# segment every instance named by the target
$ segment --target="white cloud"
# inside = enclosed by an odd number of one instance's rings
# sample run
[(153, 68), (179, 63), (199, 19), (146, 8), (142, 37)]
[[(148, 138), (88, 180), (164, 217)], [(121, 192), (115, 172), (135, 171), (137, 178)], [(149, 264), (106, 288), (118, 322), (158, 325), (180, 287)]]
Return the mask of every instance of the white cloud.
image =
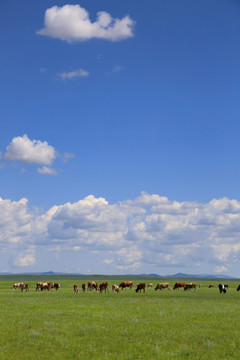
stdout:
[(65, 72), (59, 73), (56, 75), (63, 80), (67, 80), (80, 77), (87, 77), (89, 76), (89, 72), (80, 68), (80, 69), (73, 71), (69, 72)]
[[(38, 165), (43, 165), (42, 167), (37, 169), (37, 173), (44, 175), (57, 175), (57, 171), (53, 168), (51, 166), (56, 159), (59, 158), (64, 162), (67, 163), (69, 159), (74, 158), (74, 154), (66, 152), (61, 155), (56, 151), (54, 147), (48, 144), (47, 141), (35, 140), (31, 140), (26, 133), (25, 135), (22, 136), (14, 137), (9, 145), (7, 146), (5, 154), (0, 153), (0, 159), (7, 161), (18, 161), (21, 165), (25, 164)], [(24, 168), (21, 168), (20, 173), (24, 173), (28, 170)], [(4, 165), (4, 163), (0, 163), (0, 170)]]
[(33, 247), (31, 247), (24, 252), (20, 252), (15, 260), (14, 264), (15, 266), (26, 267), (31, 266), (36, 264), (35, 252), (35, 248)]
[(88, 11), (79, 5), (66, 5), (62, 7), (54, 6), (45, 11), (44, 28), (38, 31), (38, 34), (60, 39), (70, 42), (77, 41), (83, 41), (95, 38), (104, 39), (114, 41), (122, 40), (133, 36), (133, 31), (135, 23), (128, 15), (121, 19), (113, 18), (108, 12), (102, 11), (97, 13), (97, 18), (95, 22), (91, 22)]
[(125, 70), (126, 69), (122, 66), (120, 65), (116, 65), (114, 66), (112, 71), (115, 73)]
[[(16, 202), (0, 199), (0, 252), (14, 252), (15, 263), (19, 266), (33, 266), (35, 255), (27, 249), (46, 249), (46, 252), (58, 253), (59, 259), (68, 252), (80, 256), (84, 254), (90, 258), (94, 256), (100, 264), (107, 265), (109, 269), (121, 271), (143, 269), (161, 269), (165, 267), (173, 267), (181, 270), (187, 267), (205, 272), (206, 265), (213, 272), (224, 272), (239, 265), (240, 251), (239, 237), (240, 233), (240, 202), (225, 198), (211, 201), (205, 204), (194, 202), (181, 202), (171, 201), (164, 197), (142, 193), (142, 195), (134, 200), (127, 200), (121, 203), (109, 204), (107, 200), (90, 195), (74, 203), (67, 203), (58, 206), (54, 206), (42, 215), (29, 211), (27, 207), (27, 199), (22, 199)], [(90, 259), (92, 269), (93, 264)]]
[(227, 271), (227, 267), (223, 266), (218, 266), (215, 268), (215, 272), (218, 273), (222, 273)]
[(26, 134), (21, 137), (14, 137), (11, 142), (7, 147), (6, 152), (4, 155), (4, 160), (15, 160), (30, 164), (47, 165), (51, 165), (54, 160), (55, 160), (56, 156), (56, 152), (53, 146), (49, 145), (46, 141), (43, 142), (39, 140), (30, 140)]
[(67, 153), (67, 152), (63, 154), (62, 159), (64, 162), (68, 162), (68, 160), (74, 158), (75, 156), (75, 154), (71, 153)]
[(46, 175), (50, 175), (54, 176), (57, 175), (57, 171), (55, 169), (45, 166), (41, 167), (43, 168), (38, 168), (37, 171), (39, 174)]

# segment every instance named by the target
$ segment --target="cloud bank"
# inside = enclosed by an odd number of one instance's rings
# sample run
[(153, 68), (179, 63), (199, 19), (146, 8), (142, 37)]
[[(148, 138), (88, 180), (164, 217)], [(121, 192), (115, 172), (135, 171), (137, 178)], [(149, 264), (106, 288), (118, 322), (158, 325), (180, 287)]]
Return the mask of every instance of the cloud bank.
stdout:
[(68, 42), (83, 41), (95, 38), (113, 41), (119, 41), (133, 36), (133, 31), (135, 23), (128, 15), (121, 19), (113, 18), (108, 12), (102, 11), (97, 13), (97, 18), (95, 22), (91, 22), (89, 15), (86, 9), (83, 8), (79, 5), (66, 5), (62, 7), (54, 6), (46, 10), (44, 21), (44, 27), (36, 33), (38, 34), (63, 40)]
[(32, 267), (41, 262), (36, 254), (42, 252), (58, 254), (56, 258), (64, 256), (64, 263), (73, 265), (72, 258), (83, 255), (88, 261), (88, 266), (81, 271), (86, 272), (88, 268), (96, 265), (105, 269), (109, 268), (109, 273), (142, 271), (147, 272), (151, 270), (160, 273), (165, 269), (190, 269), (195, 273), (199, 273), (199, 269), (207, 269), (212, 273), (230, 273), (234, 267), (239, 267), (240, 249), (239, 237), (240, 233), (240, 202), (225, 198), (212, 200), (208, 203), (204, 204), (196, 202), (182, 202), (172, 201), (156, 194), (151, 195), (144, 192), (134, 200), (127, 200), (120, 203), (110, 204), (103, 198), (97, 198), (91, 195), (74, 203), (68, 203), (53, 207), (41, 215), (28, 211), (27, 200), (23, 199), (18, 202), (0, 199), (0, 253), (9, 254), (13, 260), (13, 266), (26, 267)]

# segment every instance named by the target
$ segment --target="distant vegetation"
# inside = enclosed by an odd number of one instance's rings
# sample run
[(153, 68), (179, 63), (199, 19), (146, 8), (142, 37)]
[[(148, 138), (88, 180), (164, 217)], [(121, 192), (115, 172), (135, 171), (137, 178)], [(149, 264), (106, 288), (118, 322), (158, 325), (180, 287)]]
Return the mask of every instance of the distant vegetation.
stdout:
[[(220, 294), (217, 286), (220, 280), (198, 279), (187, 279), (203, 286), (196, 291), (172, 290), (175, 280), (171, 278), (129, 277), (108, 276), (106, 277), (70, 275), (38, 276), (0, 276), (0, 317), (1, 321), (0, 332), (0, 358), (4, 360), (46, 360), (53, 359), (86, 360), (95, 358), (99, 360), (156, 359), (202, 359), (206, 360), (227, 359), (238, 359), (240, 346), (239, 321), (239, 312), (240, 292), (235, 291), (240, 282), (236, 280), (222, 280), (230, 286), (226, 294)], [(116, 294), (111, 291), (112, 283), (118, 284), (123, 280), (133, 280), (135, 285), (139, 282), (151, 282), (155, 287), (158, 282), (166, 281), (170, 282), (171, 290), (160, 290), (156, 291), (152, 288), (146, 288), (146, 293), (137, 293), (133, 290), (123, 290)], [(101, 293), (94, 291), (81, 292), (81, 284), (89, 280), (108, 281), (110, 286), (109, 293)], [(61, 288), (57, 291), (36, 291), (36, 281), (57, 281), (61, 283)], [(13, 282), (27, 281), (30, 285), (30, 291), (21, 293), (19, 289), (12, 290)], [(74, 295), (73, 288), (74, 282), (79, 284), (79, 293)], [(209, 283), (215, 286), (209, 289)]]

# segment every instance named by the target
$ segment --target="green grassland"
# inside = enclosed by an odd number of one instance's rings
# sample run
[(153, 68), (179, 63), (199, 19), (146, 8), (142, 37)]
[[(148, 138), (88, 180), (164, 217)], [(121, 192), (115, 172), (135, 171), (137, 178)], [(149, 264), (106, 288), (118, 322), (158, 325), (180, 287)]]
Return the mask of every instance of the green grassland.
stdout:
[[(176, 279), (169, 279), (103, 276), (29, 276), (0, 276), (0, 359), (4, 360), (73, 359), (116, 359), (120, 360), (135, 359), (209, 359), (240, 359), (240, 294), (236, 290), (240, 281), (230, 280), (204, 280), (188, 279), (183, 281), (201, 283), (203, 287), (195, 291), (172, 290)], [(111, 292), (111, 285), (130, 279), (136, 284), (143, 281), (147, 283), (151, 282), (155, 285), (159, 282), (169, 280), (171, 290), (156, 291), (152, 288), (146, 288), (146, 293), (137, 293), (133, 290), (124, 290), (117, 294)], [(89, 292), (83, 293), (80, 288), (81, 284), (91, 280), (108, 281), (110, 286), (109, 293)], [(53, 288), (51, 291), (35, 292), (36, 281), (47, 281), (57, 281), (61, 283), (61, 287), (57, 293)], [(30, 282), (30, 291), (21, 293), (19, 289), (12, 290), (12, 283), (21, 281)], [(220, 294), (217, 288), (219, 281), (229, 285), (229, 289), (226, 294)], [(73, 294), (73, 283), (79, 283), (79, 294)], [(208, 284), (214, 284), (214, 288), (208, 289)]]

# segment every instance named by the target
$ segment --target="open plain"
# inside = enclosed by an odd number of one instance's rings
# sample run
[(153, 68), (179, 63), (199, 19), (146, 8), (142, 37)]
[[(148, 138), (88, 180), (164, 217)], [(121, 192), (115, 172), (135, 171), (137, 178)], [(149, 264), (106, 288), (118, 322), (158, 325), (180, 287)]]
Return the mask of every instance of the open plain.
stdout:
[[(4, 360), (83, 359), (116, 359), (121, 360), (136, 359), (205, 359), (209, 360), (218, 359), (239, 359), (240, 353), (240, 292), (235, 291), (240, 281), (234, 280), (183, 279), (187, 282), (193, 281), (203, 285), (196, 290), (173, 290), (173, 284), (180, 279), (149, 278), (102, 276), (15, 276), (0, 276), (0, 358)], [(138, 282), (153, 283), (153, 287), (146, 288), (146, 292), (136, 293), (134, 289), (124, 289), (117, 293), (112, 293), (111, 286), (126, 280), (132, 280), (135, 286)], [(101, 293), (97, 291), (90, 291), (82, 292), (81, 284), (90, 280), (103, 281), (109, 281), (109, 293)], [(57, 281), (62, 285), (58, 291), (36, 291), (36, 281)], [(29, 282), (30, 290), (21, 292), (19, 288), (12, 291), (12, 284), (22, 281)], [(169, 281), (171, 290), (153, 290), (158, 282)], [(220, 294), (217, 287), (220, 282), (230, 285), (226, 294)], [(76, 282), (79, 286), (79, 293), (74, 295), (73, 286)], [(214, 288), (208, 288), (209, 284), (213, 284)]]

